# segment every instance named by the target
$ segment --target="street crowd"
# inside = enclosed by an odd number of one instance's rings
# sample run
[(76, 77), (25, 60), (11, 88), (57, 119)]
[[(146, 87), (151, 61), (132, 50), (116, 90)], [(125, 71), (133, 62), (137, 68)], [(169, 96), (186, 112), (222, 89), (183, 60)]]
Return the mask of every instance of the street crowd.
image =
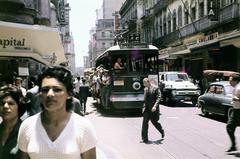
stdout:
[(86, 103), (86, 98), (81, 95), (82, 94), (80, 90), (85, 83), (84, 79), (82, 79), (82, 83), (79, 87), (79, 91), (77, 95), (75, 94), (76, 90), (74, 83), (74, 78), (69, 70), (62, 66), (45, 67), (35, 80), (31, 80), (32, 87), (27, 90), (22, 85), (22, 79), (18, 77), (2, 82), (0, 89), (0, 114), (1, 118), (0, 129), (0, 139), (1, 143), (0, 148), (0, 158), (13, 159), (17, 158), (20, 159), (40, 158), (44, 159), (53, 158), (73, 158), (92, 159), (96, 158), (96, 144), (97, 142), (95, 129), (93, 127), (91, 122), (86, 118), (84, 116), (85, 109), (83, 110), (81, 106), (81, 102)]
[[(45, 67), (37, 78), (30, 78), (28, 90), (22, 86), (22, 79), (18, 77), (2, 82), (0, 88), (0, 116), (2, 121), (0, 123), (0, 158), (15, 159), (28, 159), (32, 158), (43, 159), (57, 158), (96, 159), (96, 154), (97, 136), (94, 128), (92, 124), (88, 119), (83, 116), (86, 114), (86, 106), (87, 98), (91, 95), (95, 98), (100, 98), (101, 104), (105, 109), (109, 109), (109, 102), (111, 78), (109, 74), (109, 70), (99, 67), (95, 69), (84, 77), (80, 77), (74, 78), (71, 72), (63, 66)], [(148, 78), (143, 78), (144, 92), (144, 103), (142, 112), (143, 116), (141, 135), (143, 143), (148, 143), (148, 129), (150, 121), (159, 132), (163, 139), (165, 136), (165, 132), (159, 121), (159, 108), (161, 97), (161, 93), (158, 87), (152, 85)], [(240, 121), (240, 76), (231, 76), (229, 79), (230, 84), (235, 88), (233, 94), (233, 108), (228, 120), (226, 127), (227, 133), (230, 137), (231, 145), (227, 152), (237, 151), (234, 132)]]

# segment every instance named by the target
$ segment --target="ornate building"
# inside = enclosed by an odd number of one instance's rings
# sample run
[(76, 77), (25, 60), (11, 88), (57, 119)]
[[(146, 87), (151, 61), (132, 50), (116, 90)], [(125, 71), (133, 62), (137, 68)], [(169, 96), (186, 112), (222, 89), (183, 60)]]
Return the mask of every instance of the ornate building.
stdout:
[(185, 71), (194, 78), (197, 79), (201, 78), (203, 70), (208, 69), (220, 69), (236, 71), (240, 72), (240, 67), (239, 40), (240, 36), (239, 23), (239, 6), (240, 2), (236, 0), (218, 0), (220, 1), (212, 0), (133, 0), (126, 0), (126, 1), (120, 10), (121, 17), (131, 24), (128, 28), (128, 32), (122, 33), (126, 36), (132, 32), (140, 33), (142, 42), (150, 43), (153, 44), (159, 48), (159, 57), (161, 61), (162, 71), (170, 70)]
[(94, 67), (95, 65), (95, 61), (96, 57), (102, 53), (108, 48), (114, 45), (114, 41), (116, 33), (116, 27), (118, 23), (117, 19), (116, 19), (119, 14), (118, 13), (119, 10), (125, 0), (103, 0), (103, 3), (102, 8), (97, 11), (97, 15), (96, 26), (94, 29), (96, 31), (91, 31), (91, 38), (89, 51), (89, 55), (90, 67)]
[(36, 76), (39, 72), (43, 65), (53, 65), (61, 63), (66, 62), (66, 58), (65, 58), (62, 40), (63, 40), (63, 34), (61, 34), (61, 28), (66, 25), (65, 16), (65, 2), (61, 0), (0, 0), (0, 72), (2, 80), (8, 80), (17, 76), (21, 76), (26, 79), (29, 76)]

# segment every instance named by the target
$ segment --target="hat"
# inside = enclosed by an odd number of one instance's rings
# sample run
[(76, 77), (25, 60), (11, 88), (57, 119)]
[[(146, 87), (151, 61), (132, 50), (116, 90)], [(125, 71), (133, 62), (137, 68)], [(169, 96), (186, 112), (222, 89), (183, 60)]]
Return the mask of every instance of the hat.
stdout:
[(22, 78), (20, 77), (16, 77), (16, 80), (18, 80), (22, 81)]

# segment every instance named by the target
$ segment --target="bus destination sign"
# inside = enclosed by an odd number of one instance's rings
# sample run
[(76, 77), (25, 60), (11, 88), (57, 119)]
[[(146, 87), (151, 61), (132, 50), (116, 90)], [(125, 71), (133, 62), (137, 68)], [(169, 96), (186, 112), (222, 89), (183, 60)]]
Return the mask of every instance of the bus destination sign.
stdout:
[(122, 49), (131, 48), (148, 48), (148, 45), (145, 43), (124, 43), (120, 45), (121, 50)]

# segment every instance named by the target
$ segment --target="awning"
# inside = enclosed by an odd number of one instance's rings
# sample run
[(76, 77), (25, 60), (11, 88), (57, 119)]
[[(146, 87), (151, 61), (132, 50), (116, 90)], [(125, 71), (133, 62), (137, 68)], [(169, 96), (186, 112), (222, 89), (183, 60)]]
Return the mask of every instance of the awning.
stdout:
[(169, 57), (169, 54), (167, 53), (163, 53), (165, 54), (159, 54), (159, 59), (164, 59)]
[(238, 72), (233, 71), (221, 70), (204, 70), (203, 72), (203, 76), (208, 77), (212, 77), (223, 76), (227, 77), (235, 75), (240, 75), (240, 73)]
[(36, 25), (30, 25), (13, 23), (5, 22), (0, 22), (0, 56), (17, 57), (27, 57), (32, 58), (38, 61), (47, 65), (52, 64), (58, 64), (67, 61), (65, 56), (63, 47), (58, 29), (44, 26)]
[(234, 45), (236, 47), (240, 48), (240, 37), (236, 37), (238, 38), (229, 39), (221, 41), (220, 42), (220, 47), (226, 47), (224, 46)]
[(190, 49), (184, 49), (186, 50), (182, 50), (175, 52), (174, 52), (170, 54), (176, 55), (180, 55), (187, 54), (191, 53)]
[(169, 57), (169, 52), (171, 49), (171, 47), (167, 47), (169, 48), (160, 49), (159, 52), (159, 59), (164, 59)]

